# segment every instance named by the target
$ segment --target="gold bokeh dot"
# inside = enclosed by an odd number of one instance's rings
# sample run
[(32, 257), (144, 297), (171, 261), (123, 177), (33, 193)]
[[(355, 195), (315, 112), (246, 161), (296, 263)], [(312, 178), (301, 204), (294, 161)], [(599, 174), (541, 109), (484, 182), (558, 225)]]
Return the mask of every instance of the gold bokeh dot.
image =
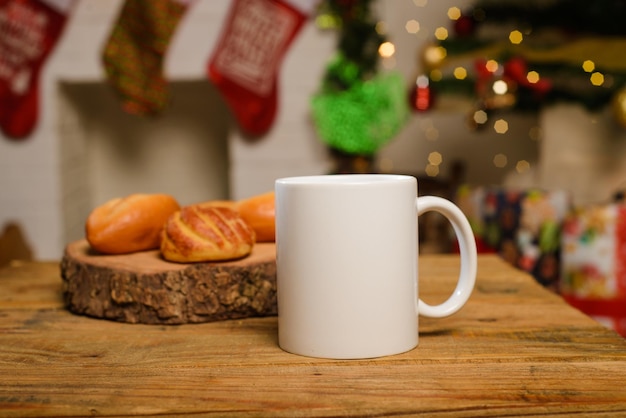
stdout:
[(428, 164), (425, 169), (426, 174), (431, 177), (436, 177), (439, 173), (439, 167), (435, 165)]
[(508, 161), (508, 160), (505, 154), (499, 153), (494, 156), (493, 161), (494, 166), (498, 167), (499, 168), (503, 168), (507, 165)]
[(381, 35), (385, 35), (387, 32), (387, 23), (384, 21), (380, 21), (376, 23), (375, 29), (377, 33)]
[(602, 73), (598, 72), (595, 72), (591, 74), (590, 79), (591, 83), (595, 86), (600, 86), (604, 84), (604, 76)]
[(496, 60), (490, 59), (485, 64), (485, 68), (490, 72), (494, 73), (498, 70), (499, 66), (498, 62)]
[(478, 111), (474, 112), (473, 118), (476, 123), (481, 125), (486, 123), (488, 119), (488, 113), (483, 110), (476, 110)]
[(526, 77), (529, 82), (534, 84), (538, 82), (540, 78), (539, 73), (535, 71), (530, 71), (529, 73), (528, 71), (527, 77)]
[(439, 40), (444, 40), (448, 38), (448, 30), (444, 27), (439, 27), (435, 30), (434, 34), (436, 39), (437, 38)]
[(419, 32), (420, 28), (420, 23), (414, 19), (410, 19), (405, 25), (405, 28), (408, 33), (415, 34)]
[(462, 80), (466, 78), (467, 76), (467, 70), (463, 67), (456, 67), (453, 72), (455, 78)]
[(510, 32), (509, 39), (512, 44), (520, 44), (523, 40), (523, 34), (518, 30), (514, 30)]
[(425, 63), (426, 64), (431, 67), (439, 66), (446, 56), (447, 55), (447, 51), (444, 47), (431, 45), (426, 48), (423, 55)]
[(435, 69), (430, 72), (430, 79), (433, 81), (441, 81), (443, 77), (441, 70)]
[(583, 70), (590, 73), (594, 71), (595, 69), (595, 63), (591, 60), (585, 60), (582, 65)]
[(442, 157), (441, 153), (434, 151), (436, 152), (431, 152), (428, 157), (428, 160), (429, 164), (437, 166), (441, 164), (442, 162)]
[(498, 120), (494, 122), (494, 131), (500, 134), (503, 134), (507, 132), (509, 127), (508, 128), (508, 123), (506, 120), (502, 119), (498, 119)]
[(461, 16), (461, 11), (458, 7), (454, 6), (448, 9), (447, 15), (449, 19), (454, 20), (458, 20)]
[(530, 169), (530, 164), (528, 161), (524, 160), (521, 160), (516, 163), (516, 171), (521, 174), (521, 173), (525, 172)]

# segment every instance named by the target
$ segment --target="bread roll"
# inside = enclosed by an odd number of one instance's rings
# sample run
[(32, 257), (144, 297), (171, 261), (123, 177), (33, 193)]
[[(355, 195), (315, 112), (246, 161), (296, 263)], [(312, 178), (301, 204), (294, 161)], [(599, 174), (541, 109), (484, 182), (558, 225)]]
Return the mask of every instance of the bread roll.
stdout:
[(197, 204), (184, 207), (169, 218), (162, 233), (161, 254), (167, 260), (177, 262), (189, 262), (220, 261), (240, 258), (250, 254), (255, 242), (255, 232), (240, 216), (237, 212), (229, 208), (202, 204)]
[(86, 222), (86, 238), (93, 249), (106, 254), (122, 254), (154, 249), (158, 249), (160, 245), (160, 233), (168, 217), (181, 208), (172, 196), (165, 194), (132, 194), (123, 198), (115, 198), (94, 209), (90, 214)]
[(273, 191), (246, 199), (239, 201), (236, 208), (241, 216), (254, 230), (256, 234), (256, 242), (275, 242), (275, 194)]
[(225, 207), (230, 209), (237, 210), (237, 202), (232, 200), (209, 200), (211, 201), (200, 202), (202, 203), (197, 203), (194, 205), (208, 206)]

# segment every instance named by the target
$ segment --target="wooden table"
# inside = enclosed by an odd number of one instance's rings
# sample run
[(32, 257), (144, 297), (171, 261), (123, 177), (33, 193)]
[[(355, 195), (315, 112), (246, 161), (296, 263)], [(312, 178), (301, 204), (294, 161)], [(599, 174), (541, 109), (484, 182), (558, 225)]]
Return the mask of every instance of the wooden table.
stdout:
[[(467, 306), (450, 318), (436, 319), (421, 318), (420, 347), (405, 354), (371, 360), (336, 361), (301, 357), (283, 352), (277, 345), (277, 320), (273, 317), (176, 326), (126, 324), (74, 315), (63, 309), (58, 263), (18, 263), (0, 270), (0, 416), (139, 416), (143, 415), (282, 416), (405, 416), (425, 413), (440, 416), (515, 416), (544, 415), (626, 416), (626, 341), (564, 303), (559, 297), (540, 287), (530, 276), (515, 270), (494, 256), (481, 256), (476, 290)], [(421, 256), (422, 297), (432, 303), (443, 300), (456, 278), (458, 263), (454, 256)]]

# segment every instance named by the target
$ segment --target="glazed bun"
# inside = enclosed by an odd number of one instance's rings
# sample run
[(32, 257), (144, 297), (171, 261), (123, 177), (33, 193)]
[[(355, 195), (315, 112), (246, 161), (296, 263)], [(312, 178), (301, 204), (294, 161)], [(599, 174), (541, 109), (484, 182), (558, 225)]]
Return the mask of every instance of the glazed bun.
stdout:
[(165, 194), (132, 194), (125, 197), (113, 199), (94, 209), (87, 218), (86, 225), (86, 238), (92, 248), (99, 252), (106, 254), (123, 254), (159, 248), (161, 231), (166, 221), (172, 214), (180, 209), (180, 205), (172, 196)]
[(212, 200), (203, 202), (199, 203), (194, 204), (200, 206), (204, 206), (225, 207), (233, 210), (237, 210), (237, 202), (232, 200)]
[(250, 254), (255, 242), (255, 232), (241, 217), (238, 212), (227, 207), (214, 206), (205, 204), (197, 204), (184, 207), (169, 217), (163, 230), (160, 250), (163, 258), (169, 261), (186, 263), (191, 262), (221, 261), (241, 258)]

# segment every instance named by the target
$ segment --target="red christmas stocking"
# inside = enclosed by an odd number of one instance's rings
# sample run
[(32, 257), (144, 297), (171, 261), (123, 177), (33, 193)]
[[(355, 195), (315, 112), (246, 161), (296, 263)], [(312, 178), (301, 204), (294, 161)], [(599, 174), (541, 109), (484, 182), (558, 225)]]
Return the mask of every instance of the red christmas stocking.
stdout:
[(234, 0), (224, 29), (208, 65), (208, 77), (215, 84), (229, 106), (243, 131), (250, 136), (260, 136), (267, 132), (273, 123), (277, 110), (277, 78), (281, 61), (293, 40), (316, 5), (318, 0)]
[(38, 120), (39, 104), (39, 76), (44, 63), (56, 44), (62, 32), (74, 0), (0, 0), (0, 128), (9, 138), (20, 139), (27, 137), (33, 130)]
[(167, 83), (163, 75), (163, 59), (177, 26), (193, 0), (125, 0), (122, 9), (104, 49), (103, 56), (104, 67), (108, 80), (121, 97), (123, 109), (129, 113), (141, 115), (155, 115), (161, 112), (168, 103), (169, 95)]

